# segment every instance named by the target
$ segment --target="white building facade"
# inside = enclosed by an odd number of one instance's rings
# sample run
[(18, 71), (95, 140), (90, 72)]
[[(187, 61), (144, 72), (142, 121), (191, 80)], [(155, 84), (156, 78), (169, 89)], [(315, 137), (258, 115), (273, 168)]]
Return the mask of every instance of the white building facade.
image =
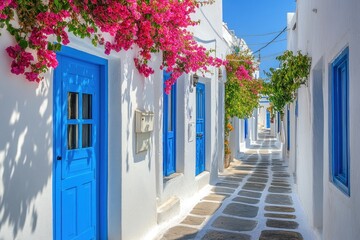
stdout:
[[(91, 222), (82, 221), (78, 229), (85, 229), (84, 234), (96, 230), (100, 239), (151, 239), (163, 223), (175, 218), (187, 209), (190, 199), (196, 199), (200, 191), (217, 180), (217, 173), (222, 170), (224, 154), (224, 89), (225, 69), (209, 68), (209, 73), (199, 77), (199, 83), (195, 87), (193, 75), (183, 75), (177, 82), (172, 95), (165, 96), (163, 90), (163, 79), (167, 77), (159, 68), (162, 62), (162, 53), (153, 54), (150, 64), (156, 72), (148, 78), (142, 77), (135, 68), (133, 60), (137, 53), (136, 49), (107, 55), (102, 48), (96, 48), (88, 41), (71, 36), (71, 43), (58, 54), (59, 67), (47, 73), (44, 80), (38, 85), (26, 81), (24, 77), (10, 74), (10, 60), (5, 51), (6, 47), (14, 44), (13, 38), (2, 29), (0, 45), (0, 72), (2, 76), (0, 83), (1, 134), (0, 145), (0, 239), (67, 239), (75, 233), (70, 222), (75, 218), (72, 209), (76, 205), (83, 217)], [(193, 30), (196, 41), (208, 49), (215, 49), (212, 55), (224, 59), (228, 48), (222, 37), (222, 0), (203, 7), (192, 17), (202, 20)], [(164, 149), (168, 149), (169, 132), (174, 132), (173, 173), (166, 172), (164, 163), (169, 153), (164, 154)], [(97, 199), (96, 213), (89, 211), (93, 206), (91, 201), (84, 203), (81, 198), (75, 198), (80, 193), (84, 193), (83, 199)], [(75, 186), (67, 186), (68, 180), (77, 178)], [(70, 66), (76, 66), (78, 77), (74, 77)], [(95, 230), (91, 221), (97, 221)]]
[(296, 13), (288, 14), (288, 49), (294, 51), (300, 50), (312, 57), (312, 64), (307, 86), (301, 87), (298, 92), (298, 100), (286, 108), (284, 119), (290, 118), (289, 125), (290, 132), (285, 135), (289, 142), (289, 161), (290, 167), (296, 177), (297, 189), (300, 198), (311, 225), (316, 231), (320, 239), (332, 240), (341, 239), (358, 239), (360, 234), (359, 222), (360, 218), (360, 210), (358, 206), (360, 199), (359, 175), (357, 171), (360, 169), (358, 144), (360, 131), (357, 125), (360, 119), (358, 103), (358, 92), (360, 88), (359, 76), (360, 50), (359, 44), (360, 39), (358, 23), (360, 19), (359, 13), (360, 7), (360, 2), (355, 0), (345, 1), (306, 0), (297, 2), (297, 8)]

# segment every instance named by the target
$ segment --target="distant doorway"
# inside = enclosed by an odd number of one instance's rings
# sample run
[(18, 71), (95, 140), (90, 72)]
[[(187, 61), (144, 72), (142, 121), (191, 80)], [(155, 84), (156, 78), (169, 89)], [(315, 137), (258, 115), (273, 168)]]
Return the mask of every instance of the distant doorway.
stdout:
[(270, 128), (270, 113), (267, 109), (266, 112), (266, 128)]
[(205, 84), (199, 83), (198, 83), (196, 87), (196, 176), (204, 171), (205, 171)]

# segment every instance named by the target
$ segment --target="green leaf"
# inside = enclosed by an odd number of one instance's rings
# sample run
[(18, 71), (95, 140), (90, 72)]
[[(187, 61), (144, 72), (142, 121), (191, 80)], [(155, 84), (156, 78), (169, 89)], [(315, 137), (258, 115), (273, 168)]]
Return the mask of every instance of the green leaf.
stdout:
[(61, 2), (60, 4), (59, 0), (54, 0), (54, 4), (59, 11), (61, 8)]
[(54, 50), (56, 51), (60, 51), (62, 46), (60, 43), (55, 43), (54, 46)]
[(52, 43), (48, 42), (48, 44), (47, 49), (50, 50), (54, 50), (54, 45)]
[(25, 40), (23, 39), (19, 41), (19, 45), (24, 49), (26, 49), (28, 46), (28, 42)]

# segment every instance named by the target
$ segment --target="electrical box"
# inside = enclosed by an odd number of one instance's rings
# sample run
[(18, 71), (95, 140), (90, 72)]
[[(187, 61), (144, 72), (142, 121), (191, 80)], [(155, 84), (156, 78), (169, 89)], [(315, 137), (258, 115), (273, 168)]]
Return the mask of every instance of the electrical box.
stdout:
[(135, 118), (136, 124), (135, 129), (136, 133), (145, 133), (153, 131), (154, 125), (154, 113), (152, 112), (144, 112), (137, 110), (135, 112)]

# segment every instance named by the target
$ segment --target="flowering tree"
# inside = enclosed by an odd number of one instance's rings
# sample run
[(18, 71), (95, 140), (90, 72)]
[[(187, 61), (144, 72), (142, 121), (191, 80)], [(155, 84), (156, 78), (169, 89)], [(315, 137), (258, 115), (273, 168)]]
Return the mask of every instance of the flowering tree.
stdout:
[(270, 81), (264, 85), (264, 94), (268, 95), (269, 100), (273, 107), (273, 110), (279, 112), (283, 117), (284, 111), (284, 107), (288, 104), (293, 102), (296, 98), (296, 93), (302, 85), (306, 85), (308, 77), (310, 73), (311, 63), (311, 58), (307, 55), (300, 52), (294, 53), (291, 51), (285, 51), (284, 53), (276, 58), (280, 63), (280, 67), (276, 69), (270, 67), (270, 72), (266, 73)]
[(259, 102), (260, 97), (259, 92), (262, 88), (262, 81), (253, 78), (253, 74), (256, 69), (256, 65), (252, 55), (248, 53), (241, 53), (239, 54), (231, 54), (227, 56), (228, 64), (226, 68), (227, 70), (227, 81), (225, 85), (225, 107), (226, 113), (228, 118), (232, 117), (245, 118), (251, 116), (253, 109), (257, 107)]
[(165, 85), (166, 92), (170, 91), (172, 86), (181, 74), (198, 71), (206, 71), (206, 66), (214, 66), (218, 67), (225, 63), (220, 59), (211, 57), (204, 47), (198, 45), (187, 28), (199, 24), (190, 18), (190, 14), (203, 5), (208, 4), (214, 1), (178, 0), (34, 0), (30, 1), (22, 0), (0, 0), (0, 28), (6, 27), (7, 31), (15, 38), (16, 44), (7, 48), (7, 53), (13, 60), (11, 66), (11, 72), (15, 74), (24, 74), (28, 80), (38, 82), (42, 80), (41, 73), (57, 66), (56, 53), (61, 48), (61, 44), (65, 45), (69, 43), (68, 32), (72, 33), (76, 36), (83, 38), (90, 38), (94, 45), (104, 45), (106, 55), (113, 51), (129, 50), (134, 44), (140, 48), (138, 55), (134, 60), (136, 66), (140, 73), (146, 77), (155, 72), (148, 64), (152, 53), (163, 51), (163, 62), (161, 67), (172, 73)]
[(231, 154), (228, 144), (228, 137), (233, 128), (230, 122), (230, 118), (235, 117), (242, 118), (246, 118), (250, 116), (255, 108), (259, 105), (260, 94), (259, 93), (262, 88), (262, 80), (254, 79), (253, 74), (257, 67), (253, 57), (254, 56), (247, 52), (242, 52), (235, 54), (231, 54), (226, 57), (228, 63), (226, 67), (227, 71), (227, 81), (225, 84), (225, 153)]

